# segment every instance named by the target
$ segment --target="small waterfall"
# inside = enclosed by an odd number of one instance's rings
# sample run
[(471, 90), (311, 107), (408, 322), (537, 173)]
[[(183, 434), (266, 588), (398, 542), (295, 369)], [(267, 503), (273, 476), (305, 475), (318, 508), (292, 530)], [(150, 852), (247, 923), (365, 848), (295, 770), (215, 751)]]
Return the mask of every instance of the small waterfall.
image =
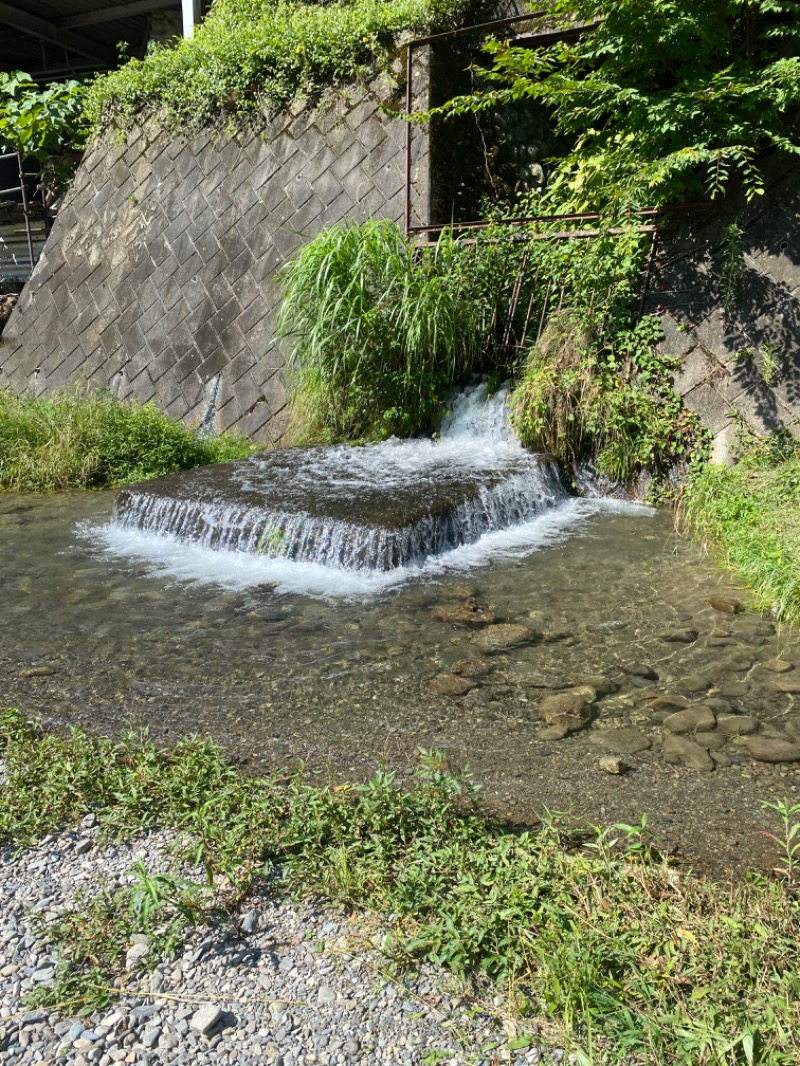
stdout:
[(311, 563), (341, 570), (385, 572), (415, 564), (476, 541), (486, 534), (526, 522), (567, 499), (555, 464), (549, 458), (527, 454), (512, 437), (506, 414), (507, 388), (487, 400), (485, 384), (456, 396), (438, 440), (392, 440), (371, 446), (285, 449), (234, 462), (173, 475), (121, 490), (116, 500), (113, 524), (210, 549)]

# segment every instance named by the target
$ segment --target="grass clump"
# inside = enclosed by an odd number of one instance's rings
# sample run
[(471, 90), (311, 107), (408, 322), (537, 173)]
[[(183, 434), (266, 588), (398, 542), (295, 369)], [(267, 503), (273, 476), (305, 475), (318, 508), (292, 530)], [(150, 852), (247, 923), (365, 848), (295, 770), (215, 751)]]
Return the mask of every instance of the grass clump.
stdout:
[(685, 508), (691, 522), (720, 548), (727, 563), (747, 585), (754, 589), (762, 605), (772, 608), (777, 617), (792, 623), (800, 623), (800, 447), (787, 433), (765, 440), (749, 439), (733, 468), (711, 465), (700, 470), (687, 486)]
[(374, 220), (362, 224), (342, 223), (325, 230), (302, 247), (283, 269), (279, 332), (288, 339), (295, 438), (320, 441), (382, 439), (391, 435), (410, 436), (438, 417), (447, 390), (479, 362), (494, 307), (484, 272), (476, 270), (476, 253), (445, 232), (431, 249), (416, 249), (392, 221)]
[[(468, 777), (452, 772), (439, 755), (424, 753), (410, 787), (400, 788), (392, 773), (381, 773), (365, 785), (333, 788), (314, 784), (301, 774), (250, 779), (229, 765), (210, 742), (189, 739), (171, 751), (160, 751), (145, 735), (95, 739), (78, 730), (65, 737), (42, 730), (12, 710), (0, 714), (0, 742), (8, 781), (0, 797), (0, 840), (23, 846), (94, 811), (104, 832), (121, 839), (158, 825), (180, 830), (173, 870), (153, 875), (140, 866), (126, 887), (83, 901), (48, 932), (60, 952), (56, 988), (37, 993), (51, 1004), (89, 1008), (112, 997), (131, 932), (151, 932), (163, 951), (176, 944), (183, 928), (235, 908), (267, 876), (295, 892), (312, 892), (375, 914), (391, 929), (387, 949), (399, 966), (426, 959), (465, 977), (509, 988), (524, 1031), (525, 1017), (542, 1011), (562, 1022), (566, 1042), (588, 1063), (794, 1064), (800, 1052), (796, 939), (800, 907), (793, 881), (763, 881), (729, 888), (677, 873), (659, 861), (647, 841), (644, 823), (569, 837), (550, 819), (537, 832), (509, 833), (478, 807)], [(783, 804), (778, 812), (793, 856), (799, 807)], [(187, 858), (204, 872), (191, 882), (182, 871)]]
[(111, 123), (125, 127), (146, 114), (155, 114), (163, 128), (181, 130), (221, 119), (241, 120), (258, 113), (284, 108), (300, 96), (316, 101), (325, 89), (366, 78), (389, 65), (397, 47), (397, 36), (405, 32), (419, 34), (457, 26), (469, 8), (469, 0), (335, 0), (329, 3), (307, 3), (300, 0), (217, 0), (191, 40), (181, 39), (151, 49), (143, 60), (131, 60), (118, 70), (98, 77), (88, 91), (87, 110), (93, 125), (101, 128)]
[(241, 436), (204, 437), (163, 413), (151, 404), (122, 403), (106, 392), (87, 393), (72, 391), (44, 396), (18, 395), (7, 389), (0, 391), (0, 489), (37, 491), (122, 485), (201, 465), (244, 457), (255, 449)]

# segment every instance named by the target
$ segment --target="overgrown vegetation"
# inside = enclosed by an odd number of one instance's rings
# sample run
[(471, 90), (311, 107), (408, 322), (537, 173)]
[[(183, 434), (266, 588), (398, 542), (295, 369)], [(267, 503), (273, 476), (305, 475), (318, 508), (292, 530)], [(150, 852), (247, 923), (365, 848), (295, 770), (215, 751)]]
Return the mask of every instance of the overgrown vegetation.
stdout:
[(90, 89), (88, 109), (93, 124), (102, 127), (112, 122), (123, 127), (143, 115), (155, 113), (161, 125), (181, 130), (219, 119), (236, 119), (285, 107), (300, 96), (316, 100), (325, 89), (371, 76), (392, 62), (398, 35), (407, 31), (419, 34), (457, 25), (469, 7), (469, 0), (335, 0), (329, 3), (307, 3), (302, 0), (217, 0), (191, 40), (179, 39), (167, 45), (153, 47), (143, 60), (131, 60), (120, 69), (98, 78)]
[(41, 490), (119, 485), (201, 465), (244, 457), (254, 450), (244, 438), (232, 436), (204, 437), (150, 405), (120, 402), (110, 393), (69, 391), (47, 396), (18, 395), (7, 389), (0, 391), (0, 489)]
[(31, 77), (22, 71), (0, 72), (0, 152), (18, 151), (26, 160), (35, 160), (41, 168), (41, 181), (51, 196), (55, 196), (74, 171), (78, 153), (82, 150), (89, 132), (84, 112), (83, 86), (75, 80), (52, 84), (41, 90)]
[(522, 100), (535, 101), (550, 112), (555, 130), (572, 147), (556, 166), (546, 198), (565, 208), (617, 211), (628, 206), (680, 202), (689, 195), (720, 195), (734, 177), (744, 182), (749, 197), (763, 192), (758, 156), (768, 147), (799, 153), (797, 107), (800, 100), (800, 4), (795, 0), (597, 0), (556, 0), (548, 7), (557, 24), (567, 25), (577, 19), (589, 25), (583, 37), (537, 49), (517, 47), (507, 40), (490, 42), (486, 48), (491, 65), (478, 92), (452, 100), (434, 113), (441, 116), (493, 108)]
[(279, 332), (289, 338), (288, 355), (292, 381), (295, 435), (300, 439), (321, 441), (379, 439), (394, 435), (409, 436), (436, 420), (449, 387), (478, 365), (489, 340), (494, 310), (501, 301), (504, 279), (486, 269), (496, 253), (490, 246), (468, 249), (446, 232), (429, 252), (416, 250), (393, 222), (374, 220), (360, 225), (344, 223), (331, 227), (303, 246), (283, 269)]
[[(0, 798), (0, 838), (21, 847), (94, 811), (104, 834), (123, 840), (154, 826), (179, 830), (172, 871), (153, 874), (139, 865), (127, 887), (79, 901), (75, 910), (46, 931), (60, 951), (56, 985), (36, 996), (71, 1013), (110, 1001), (132, 932), (146, 932), (162, 952), (176, 947), (183, 928), (238, 912), (247, 893), (265, 884), (316, 895), (373, 913), (391, 929), (387, 950), (398, 966), (426, 959), (465, 977), (496, 983), (507, 991), (520, 1021), (543, 1012), (560, 1020), (568, 1043), (588, 1062), (794, 1064), (800, 1052), (796, 939), (800, 905), (790, 880), (726, 888), (670, 870), (653, 853), (642, 825), (569, 836), (551, 819), (535, 832), (510, 834), (477, 807), (468, 777), (450, 771), (439, 755), (424, 752), (411, 786), (402, 790), (391, 773), (380, 773), (366, 785), (334, 788), (314, 784), (302, 775), (249, 779), (227, 764), (209, 741), (187, 740), (171, 751), (161, 751), (145, 736), (109, 740), (75, 732), (65, 737), (44, 731), (12, 710), (0, 714), (0, 740), (8, 778)], [(797, 807), (777, 805), (785, 877), (794, 877), (797, 845), (791, 831), (800, 813)], [(204, 872), (190, 881), (183, 865), (187, 861)]]
[(778, 617), (794, 623), (800, 622), (800, 446), (787, 432), (762, 440), (750, 437), (745, 443), (735, 466), (731, 468), (710, 465), (698, 471), (688, 484), (685, 499), (687, 513), (692, 522), (721, 549), (724, 559), (759, 596), (763, 605), (773, 609)]
[(324, 231), (301, 248), (283, 270), (279, 328), (289, 340), (295, 437), (304, 441), (362, 440), (412, 434), (437, 425), (450, 387), (475, 371), (516, 378), (512, 417), (523, 444), (555, 455), (567, 465), (591, 456), (610, 477), (628, 484), (645, 468), (661, 479), (702, 450), (704, 439), (696, 419), (685, 412), (668, 379), (676, 363), (656, 350), (661, 331), (656, 318), (636, 319), (639, 276), (646, 243), (633, 226), (604, 233), (594, 240), (546, 241), (547, 222), (513, 232), (532, 238), (521, 245), (501, 223), (493, 226), (479, 243), (458, 241), (446, 230), (434, 246), (416, 247), (392, 223), (373, 221), (360, 225), (344, 223)]

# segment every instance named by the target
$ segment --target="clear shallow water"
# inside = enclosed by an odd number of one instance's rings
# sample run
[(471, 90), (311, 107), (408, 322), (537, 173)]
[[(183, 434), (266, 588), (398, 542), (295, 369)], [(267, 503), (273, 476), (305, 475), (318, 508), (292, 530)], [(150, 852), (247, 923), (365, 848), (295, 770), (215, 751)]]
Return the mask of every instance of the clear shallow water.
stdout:
[[(767, 853), (760, 832), (767, 822), (759, 800), (796, 794), (796, 771), (741, 760), (707, 775), (672, 766), (662, 760), (658, 727), (642, 700), (658, 692), (683, 692), (687, 680), (701, 673), (739, 709), (782, 725), (794, 713), (792, 697), (776, 693), (759, 663), (778, 657), (800, 661), (795, 639), (752, 612), (725, 616), (708, 606), (709, 595), (742, 595), (693, 543), (674, 536), (671, 515), (576, 502), (489, 543), (458, 549), (449, 560), (400, 584), (331, 587), (329, 583), (287, 576), (278, 560), (224, 558), (215, 552), (215, 573), (190, 550), (116, 544), (106, 528), (114, 495), (89, 493), (51, 497), (0, 496), (0, 558), (3, 610), (0, 614), (0, 701), (54, 721), (110, 731), (145, 722), (165, 743), (191, 732), (211, 733), (236, 756), (263, 765), (288, 765), (300, 758), (331, 779), (364, 778), (385, 760), (405, 772), (418, 747), (440, 747), (472, 767), (489, 803), (513, 820), (531, 820), (546, 805), (603, 821), (636, 821), (646, 811), (661, 841), (680, 848), (694, 862), (721, 869), (749, 864)], [(475, 630), (437, 620), (435, 609), (469, 602), (495, 614), (496, 620), (531, 625), (554, 638), (486, 659), (491, 670), (463, 697), (444, 696), (430, 687), (458, 661), (479, 657)], [(556, 743), (541, 741), (536, 704), (543, 695), (601, 675), (613, 679), (620, 689), (600, 702), (594, 728)], [(632, 725), (652, 737), (653, 748), (628, 759), (633, 772), (615, 779), (599, 772), (591, 733), (612, 725)], [(700, 634), (693, 644), (665, 643), (659, 635), (670, 625), (690, 625)], [(660, 680), (650, 689), (622, 669), (641, 660), (655, 666)], [(54, 673), (34, 678), (20, 677), (27, 668), (44, 665)]]

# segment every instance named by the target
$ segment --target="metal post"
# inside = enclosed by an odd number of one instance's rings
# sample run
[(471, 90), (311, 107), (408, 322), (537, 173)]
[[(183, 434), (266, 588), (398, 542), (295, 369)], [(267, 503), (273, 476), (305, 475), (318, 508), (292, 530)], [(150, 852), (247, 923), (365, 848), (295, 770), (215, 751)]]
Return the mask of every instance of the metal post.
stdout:
[(411, 113), (413, 100), (412, 91), (412, 78), (413, 74), (412, 53), (414, 42), (410, 41), (407, 46), (406, 67), (406, 97), (405, 101), (406, 113), (405, 136), (405, 188), (404, 223), (406, 235), (409, 235), (411, 222), (411, 123), (408, 117)]
[(189, 39), (193, 38), (196, 26), (200, 23), (202, 16), (202, 0), (181, 0), (183, 28), (183, 34), (184, 38)]
[(27, 191), (25, 183), (25, 174), (23, 168), (23, 161), (21, 153), (17, 152), (18, 167), (20, 182), (20, 187), (28, 248), (31, 272), (33, 271), (35, 265), (34, 258), (33, 246)]

